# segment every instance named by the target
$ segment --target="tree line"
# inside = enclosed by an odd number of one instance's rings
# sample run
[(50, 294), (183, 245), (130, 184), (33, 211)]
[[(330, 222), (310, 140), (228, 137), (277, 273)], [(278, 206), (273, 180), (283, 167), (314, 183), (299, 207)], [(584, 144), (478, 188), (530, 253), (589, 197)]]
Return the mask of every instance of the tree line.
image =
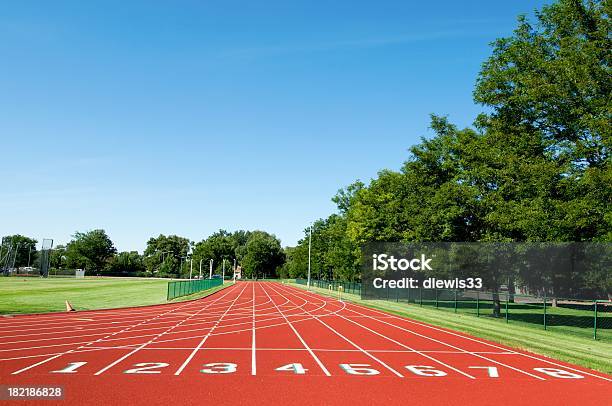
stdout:
[[(280, 244), (280, 240), (273, 235), (264, 231), (236, 231), (232, 233), (221, 230), (196, 243), (187, 238), (174, 235), (161, 235), (149, 239), (142, 255), (135, 251), (118, 252), (113, 243), (104, 230), (98, 229), (85, 232), (76, 232), (67, 244), (54, 247), (49, 258), (52, 271), (61, 271), (72, 272), (76, 269), (84, 269), (88, 275), (159, 277), (180, 277), (199, 276), (201, 268), (203, 276), (208, 277), (211, 261), (214, 275), (221, 275), (224, 268), (230, 277), (234, 266), (241, 266), (243, 277), (251, 278), (260, 277), (277, 277), (276, 271), (285, 262), (285, 254)], [(37, 240), (20, 235), (3, 237), (0, 253), (0, 259), (10, 251), (14, 253), (7, 267), (14, 268), (29, 266), (40, 268), (40, 252), (36, 249)]]
[[(513, 35), (492, 42), (492, 55), (483, 63), (472, 96), (486, 111), (475, 118), (473, 127), (460, 129), (443, 116), (431, 115), (431, 126), (434, 136), (410, 148), (410, 153), (399, 171), (383, 170), (367, 184), (358, 181), (340, 190), (333, 199), (339, 210), (326, 218), (315, 221), (312, 227), (312, 268), (314, 277), (347, 280), (360, 280), (361, 245), (377, 241), (402, 242), (546, 242), (567, 241), (612, 242), (612, 172), (610, 153), (612, 75), (610, 70), (611, 54), (609, 1), (560, 0), (539, 10), (534, 23), (520, 15)], [(560, 291), (568, 290), (567, 283), (577, 284), (599, 295), (610, 295), (612, 291), (612, 274), (607, 266), (568, 275), (546, 274), (537, 277)], [(287, 250), (287, 263), (282, 267), (283, 276), (306, 277), (310, 226), (297, 245)], [(521, 275), (506, 275), (527, 284)]]

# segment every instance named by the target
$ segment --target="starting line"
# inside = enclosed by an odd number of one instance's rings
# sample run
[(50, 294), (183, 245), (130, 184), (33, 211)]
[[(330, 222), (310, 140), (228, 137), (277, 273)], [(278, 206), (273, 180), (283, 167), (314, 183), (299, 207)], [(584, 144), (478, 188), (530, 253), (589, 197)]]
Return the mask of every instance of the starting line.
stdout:
[[(140, 362), (134, 364), (129, 368), (122, 371), (123, 374), (161, 374), (163, 369), (172, 366), (166, 362)], [(382, 373), (371, 364), (362, 363), (339, 363), (338, 367), (348, 375), (365, 376), (374, 376)], [(402, 367), (416, 377), (445, 377), (452, 373), (441, 368), (428, 365), (406, 365)], [(232, 374), (238, 372), (239, 364), (230, 362), (203, 363), (198, 371), (203, 374)], [(558, 368), (536, 367), (532, 371), (541, 373), (548, 378), (567, 379), (585, 379), (583, 375)], [(273, 368), (275, 372), (291, 372), (298, 375), (306, 375), (308, 371), (301, 363), (290, 363)], [(88, 365), (87, 361), (69, 362), (64, 368), (48, 371), (53, 374), (76, 374), (81, 367)], [(466, 367), (469, 369), (486, 371), (486, 378), (500, 378), (501, 374), (497, 366), (479, 365)]]

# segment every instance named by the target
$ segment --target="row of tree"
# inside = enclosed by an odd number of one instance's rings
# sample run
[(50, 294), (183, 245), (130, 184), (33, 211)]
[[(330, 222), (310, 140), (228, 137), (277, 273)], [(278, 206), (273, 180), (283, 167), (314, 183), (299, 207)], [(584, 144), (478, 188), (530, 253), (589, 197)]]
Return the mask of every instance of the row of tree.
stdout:
[[(239, 265), (243, 268), (243, 277), (253, 278), (255, 277), (276, 276), (276, 270), (285, 262), (285, 254), (278, 239), (273, 235), (263, 231), (237, 231), (232, 233), (222, 230), (199, 242), (195, 243), (186, 238), (174, 235), (150, 238), (142, 255), (135, 251), (118, 253), (113, 243), (104, 230), (98, 229), (93, 231), (75, 233), (71, 241), (65, 245), (59, 245), (52, 250), (49, 261), (53, 270), (64, 270), (85, 269), (90, 274), (129, 276), (186, 277), (193, 271), (193, 276), (199, 275), (200, 269), (204, 269), (203, 275), (208, 276), (211, 260), (214, 274), (221, 274), (224, 269), (228, 271)], [(36, 247), (37, 241), (20, 235), (4, 237), (0, 252), (0, 258), (4, 258), (2, 252), (6, 254), (10, 251), (15, 253), (7, 267), (16, 268), (28, 266), (39, 267), (39, 252)]]
[[(367, 185), (358, 181), (340, 191), (334, 198), (339, 212), (315, 222), (312, 228), (312, 267), (314, 276), (355, 281), (360, 278), (360, 248), (364, 243), (376, 241), (424, 242), (433, 241), (498, 242), (563, 241), (612, 241), (612, 168), (610, 153), (612, 76), (610, 71), (611, 51), (609, 1), (561, 0), (540, 10), (534, 25), (521, 16), (513, 36), (494, 41), (492, 55), (483, 64), (475, 85), (474, 100), (487, 108), (488, 113), (477, 116), (473, 128), (459, 129), (444, 117), (432, 115), (431, 126), (435, 135), (410, 149), (410, 154), (400, 171), (383, 170)], [(567, 281), (601, 295), (612, 294), (612, 272), (603, 267), (568, 276), (551, 272), (538, 278), (542, 285), (556, 286), (559, 294), (572, 288), (558, 281)], [(306, 276), (309, 227), (300, 243), (287, 251), (288, 262), (282, 267), (283, 275), (300, 278)], [(520, 275), (506, 275), (510, 278), (520, 279)]]

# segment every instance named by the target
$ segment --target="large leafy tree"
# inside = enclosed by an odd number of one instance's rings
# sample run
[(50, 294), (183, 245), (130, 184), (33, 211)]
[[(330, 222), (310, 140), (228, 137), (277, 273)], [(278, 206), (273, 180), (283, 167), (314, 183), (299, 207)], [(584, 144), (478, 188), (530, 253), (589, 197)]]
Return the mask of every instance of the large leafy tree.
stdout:
[(236, 258), (236, 250), (240, 245), (242, 239), (234, 237), (237, 234), (232, 234), (224, 230), (220, 230), (213, 234), (206, 239), (198, 243), (194, 246), (193, 255), (194, 265), (199, 265), (202, 261), (203, 268), (207, 270), (206, 274), (208, 274), (209, 265), (209, 261), (213, 259), (213, 265), (216, 271), (223, 268), (223, 261), (226, 261), (225, 269), (228, 270), (231, 262), (233, 266), (233, 259)]
[(140, 273), (146, 270), (143, 259), (144, 258), (135, 251), (131, 251), (129, 252), (122, 252), (112, 257), (104, 271), (104, 274), (116, 276), (140, 276)]
[[(410, 157), (399, 172), (384, 170), (368, 186), (358, 183), (342, 191), (335, 197), (344, 232), (320, 245), (316, 235), (323, 236), (325, 227), (314, 224), (313, 251), (323, 250), (329, 258), (330, 247), (346, 238), (357, 245), (373, 241), (473, 241), (477, 242), (540, 241), (612, 241), (612, 171), (609, 152), (612, 82), (610, 67), (610, 1), (561, 0), (538, 11), (533, 24), (524, 17), (519, 18), (517, 28), (512, 36), (495, 41), (491, 57), (484, 63), (476, 84), (474, 99), (488, 108), (489, 113), (477, 117), (475, 129), (458, 129), (442, 117), (432, 116), (433, 137), (412, 148)], [(568, 269), (535, 276), (541, 283), (546, 283), (554, 294), (572, 291), (570, 284), (587, 284), (590, 289), (609, 290), (609, 278), (600, 272), (581, 272)], [(508, 268), (503, 275), (485, 274), (494, 290), (500, 284), (517, 278), (535, 283), (531, 270)], [(292, 253), (290, 268), (303, 272), (305, 238)], [(351, 256), (344, 256), (342, 265), (335, 263), (334, 268), (351, 265)], [(326, 266), (330, 264), (316, 256), (312, 262)]]
[[(149, 238), (144, 254), (144, 262), (147, 272), (159, 276), (179, 276), (181, 272), (181, 264), (185, 264), (191, 245), (190, 239), (174, 235), (168, 236), (161, 234), (157, 237)], [(183, 267), (183, 274), (185, 271), (185, 267)]]
[(86, 232), (77, 232), (73, 235), (73, 239), (67, 244), (65, 253), (67, 266), (71, 268), (81, 268), (96, 272), (104, 269), (108, 262), (116, 252), (116, 248), (103, 229), (97, 229)]
[[(510, 214), (526, 220), (514, 227), (525, 239), (556, 240), (610, 240), (612, 191), (609, 186), (612, 179), (610, 161), (612, 88), (609, 1), (561, 0), (537, 12), (537, 20), (534, 25), (521, 16), (513, 36), (495, 41), (492, 55), (484, 64), (479, 76), (474, 94), (476, 101), (492, 109), (492, 113), (479, 119), (480, 126), (503, 144), (499, 147), (507, 159), (503, 170), (525, 189), (531, 187), (530, 196), (514, 196), (507, 209)], [(531, 178), (527, 183), (521, 177), (521, 172)]]
[(283, 265), (285, 259), (285, 255), (279, 241), (274, 235), (261, 231), (253, 231), (250, 235), (245, 247), (245, 254), (242, 259), (241, 264), (245, 272), (245, 277), (257, 278), (265, 275), (272, 276), (276, 275), (279, 267)]

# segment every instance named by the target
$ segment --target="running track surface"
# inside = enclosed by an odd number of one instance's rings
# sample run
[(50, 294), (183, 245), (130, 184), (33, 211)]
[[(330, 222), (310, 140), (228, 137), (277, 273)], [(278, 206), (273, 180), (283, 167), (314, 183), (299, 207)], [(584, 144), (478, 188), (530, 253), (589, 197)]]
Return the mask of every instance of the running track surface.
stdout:
[(612, 376), (531, 354), (456, 332), (326, 297), (284, 284), (267, 282), (240, 282), (203, 299), (167, 305), (74, 313), (0, 317), (0, 385), (62, 385), (66, 399), (58, 401), (19, 401), (3, 403), (27, 404), (102, 405), (116, 404), (171, 405), (194, 404), (356, 404), (485, 405), (500, 404), (523, 405), (605, 405), (612, 399)]

